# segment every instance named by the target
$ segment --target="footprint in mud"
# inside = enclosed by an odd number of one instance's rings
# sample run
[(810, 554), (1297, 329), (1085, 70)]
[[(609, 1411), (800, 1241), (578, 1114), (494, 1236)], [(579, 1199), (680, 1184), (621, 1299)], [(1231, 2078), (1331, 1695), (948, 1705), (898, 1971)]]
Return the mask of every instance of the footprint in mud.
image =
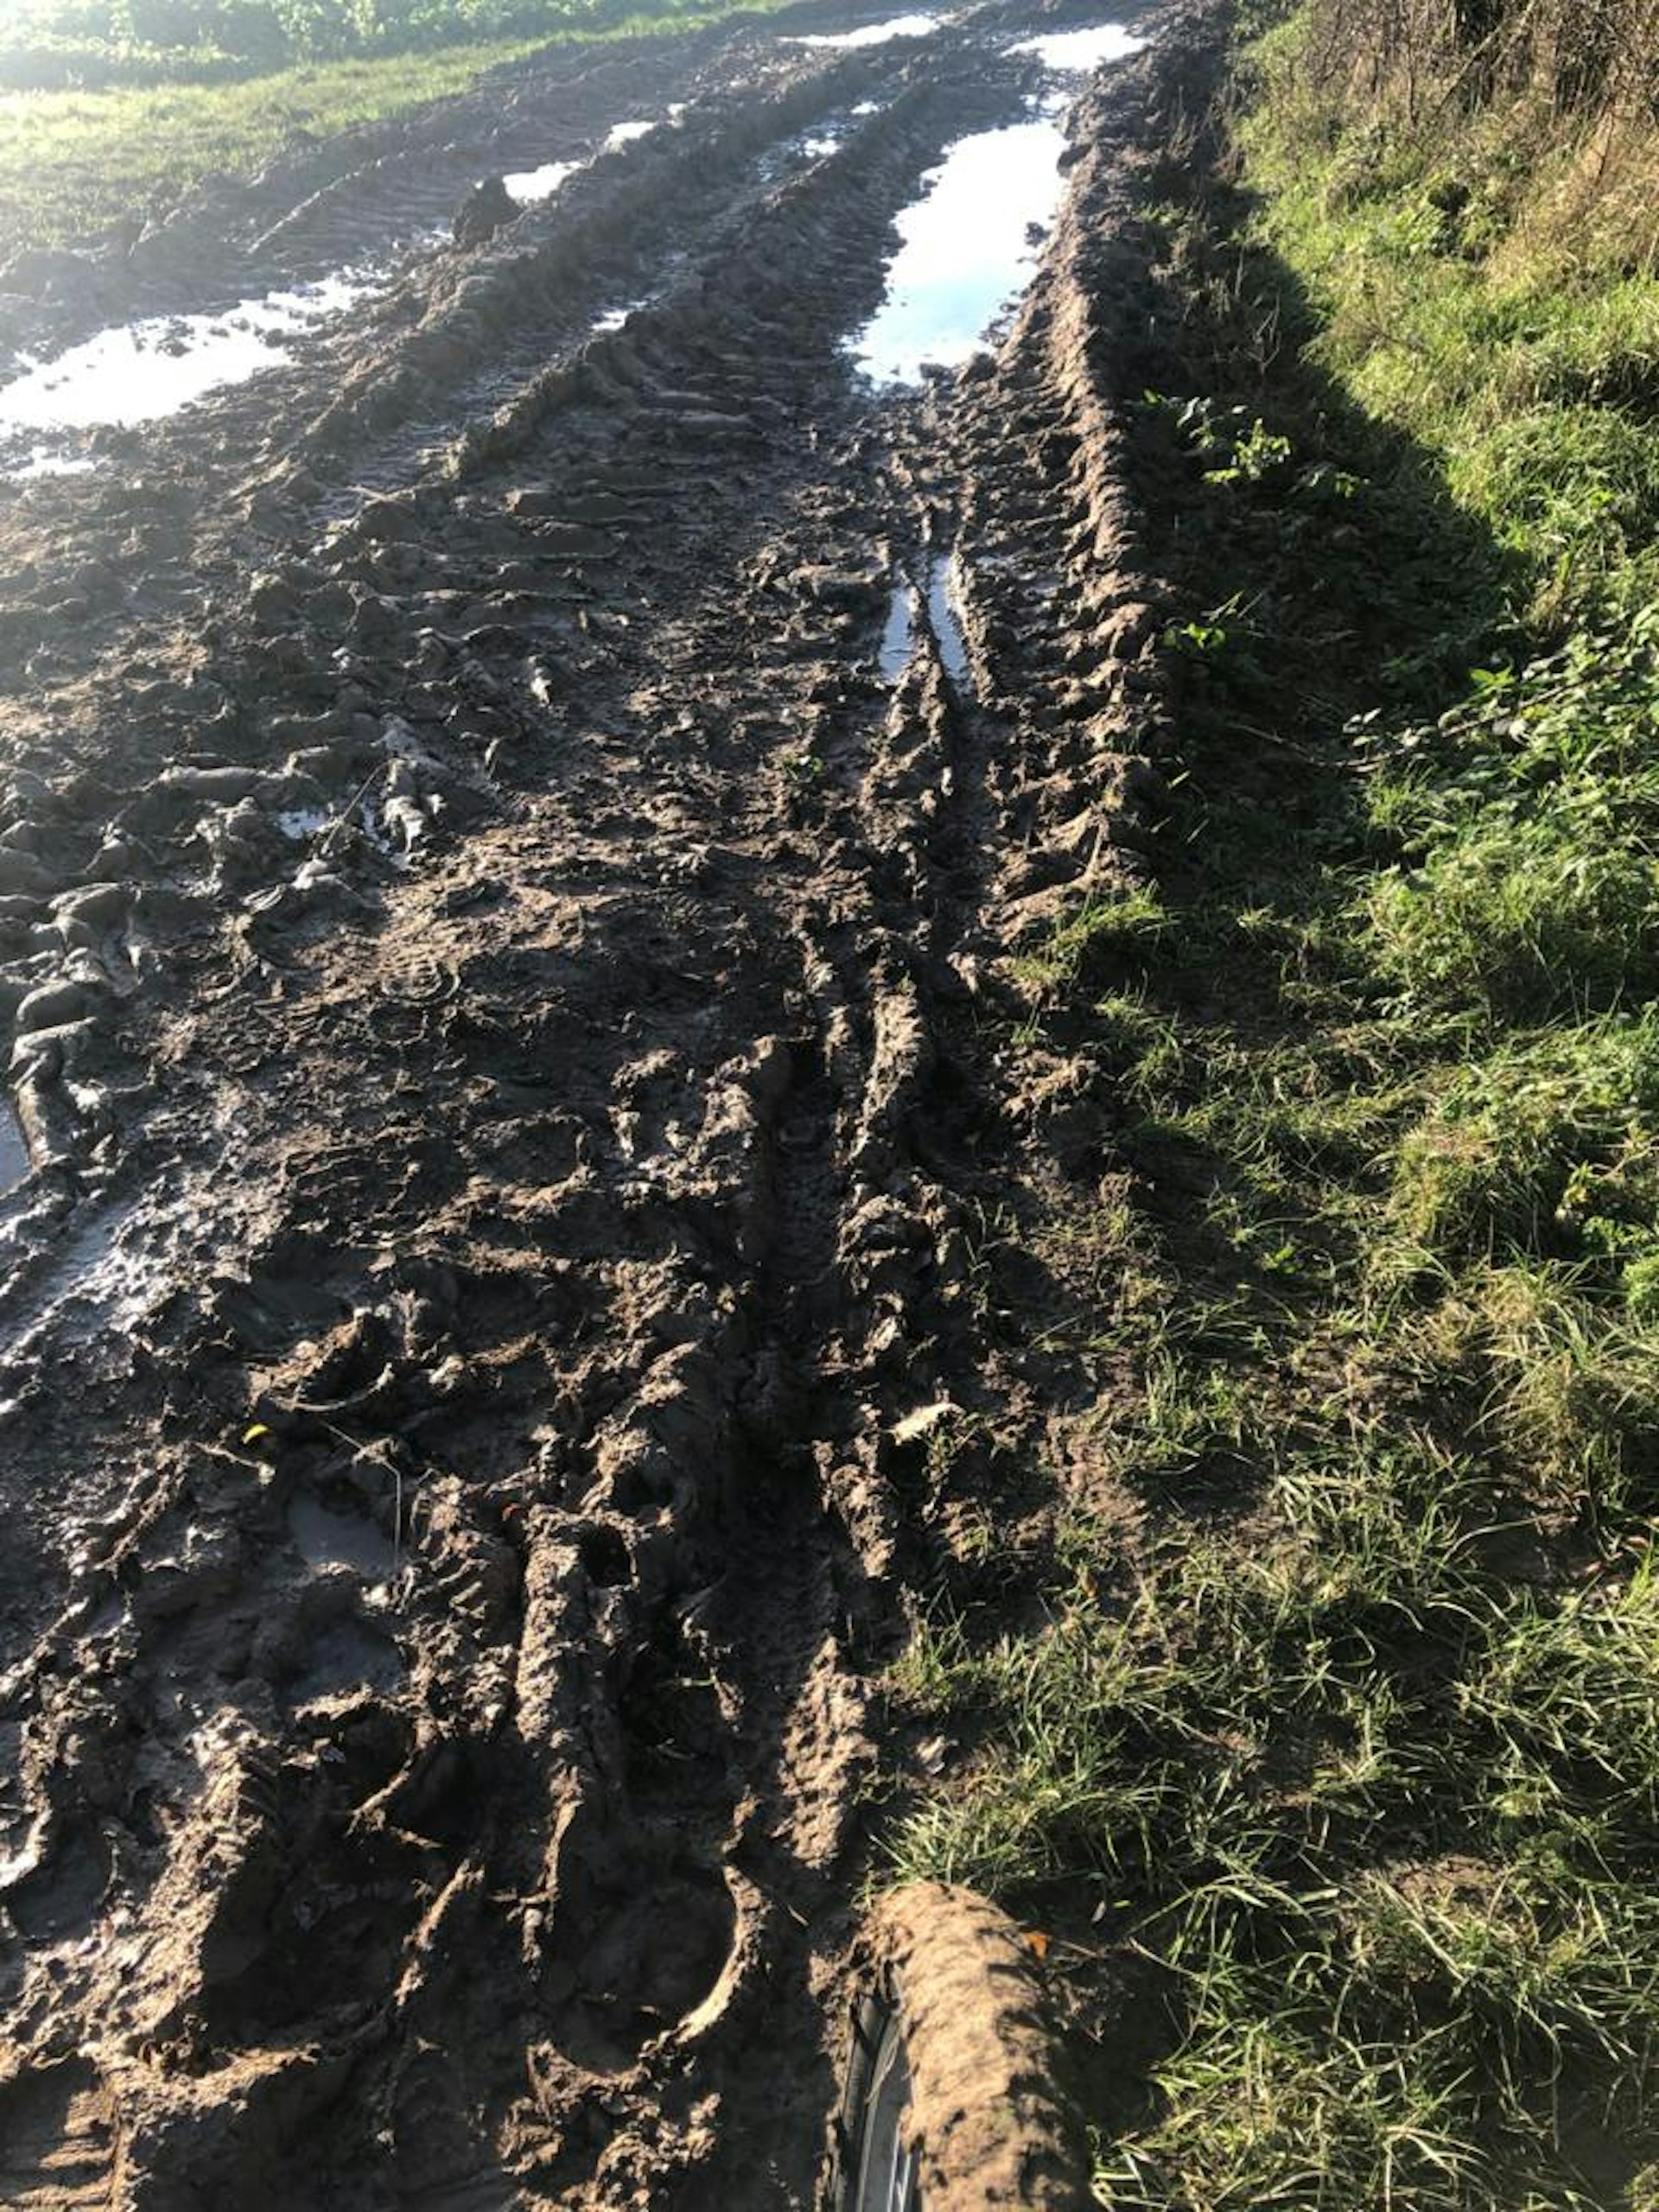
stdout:
[(312, 1497), (298, 1496), (289, 1503), (287, 1517), (290, 1540), (308, 1567), (319, 1570), (338, 1566), (350, 1568), (371, 1583), (384, 1582), (396, 1569), (396, 1547), (375, 1522), (364, 1515), (332, 1510)]
[(553, 2004), (556, 2038), (572, 2062), (592, 2072), (609, 2074), (626, 2070), (650, 2039), (678, 2025), (712, 1993), (732, 1953), (736, 1928), (735, 1905), (721, 1875), (684, 1857), (673, 1834), (647, 1835), (630, 1830), (583, 1807), (573, 1815), (558, 1847), (556, 1898), (543, 1988)]
[(108, 1851), (94, 1831), (88, 1827), (71, 1833), (38, 1869), (14, 1884), (7, 1893), (6, 1905), (16, 1930), (28, 1942), (40, 1943), (60, 1939), (90, 1924), (107, 1885), (110, 1872)]
[(383, 1690), (394, 1688), (403, 1681), (404, 1664), (393, 1641), (363, 1621), (347, 1616), (323, 1627), (308, 1641), (301, 1666), (284, 1685), (288, 1698), (296, 1708), (326, 1698), (370, 1688)]
[(39, 2070), (25, 2070), (0, 2079), (0, 2202), (6, 2206), (53, 2208), (53, 2212), (72, 2212), (72, 2208), (106, 2205), (112, 2201), (114, 2114), (111, 2101), (90, 2064), (72, 2060)]

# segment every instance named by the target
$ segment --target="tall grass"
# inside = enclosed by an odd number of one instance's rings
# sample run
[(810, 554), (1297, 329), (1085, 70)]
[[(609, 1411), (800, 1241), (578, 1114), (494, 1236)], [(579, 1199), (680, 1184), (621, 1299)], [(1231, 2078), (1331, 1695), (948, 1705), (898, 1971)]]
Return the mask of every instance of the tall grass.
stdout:
[(696, 5), (623, 5), (603, 10), (563, 8), (556, 1), (544, 10), (539, 35), (446, 44), (296, 64), (251, 75), (236, 72), (206, 81), (174, 81), (171, 64), (138, 82), (110, 89), (0, 92), (0, 262), (19, 248), (86, 243), (133, 215), (162, 215), (206, 177), (253, 175), (287, 146), (397, 116), (468, 89), (484, 77), (565, 40), (613, 38), (698, 28), (725, 12), (719, 0), (696, 0)]
[(1307, 0), (1292, 32), (1305, 99), (1325, 115), (1327, 136), (1357, 116), (1435, 150), (1445, 162), (1440, 213), (1452, 223), (1491, 237), (1521, 212), (1528, 230), (1549, 238), (1569, 257), (1586, 242), (1630, 267), (1649, 265), (1659, 248), (1659, 214), (1654, 207), (1656, 84), (1659, 79), (1659, 6), (1655, 0)]
[(1338, 74), (1370, 103), (1400, 96), (1414, 118), (1452, 99), (1467, 108), (1494, 98), (1539, 94), (1555, 110), (1599, 124), (1622, 118), (1651, 124), (1654, 71), (1659, 61), (1659, 10), (1651, 0), (1314, 0), (1306, 19), (1306, 56), (1311, 73), (1328, 82)]

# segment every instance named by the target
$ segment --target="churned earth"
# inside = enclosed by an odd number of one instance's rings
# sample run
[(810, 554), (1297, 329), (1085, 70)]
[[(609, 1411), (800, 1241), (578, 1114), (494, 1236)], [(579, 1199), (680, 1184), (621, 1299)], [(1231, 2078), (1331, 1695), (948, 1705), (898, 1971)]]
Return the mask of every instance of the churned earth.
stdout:
[[(880, 1807), (915, 1754), (883, 1734), (881, 1679), (966, 1526), (1049, 1512), (1039, 1453), (1063, 1380), (1039, 1351), (992, 1354), (974, 1325), (976, 1229), (1007, 1185), (1064, 1172), (1065, 1109), (1014, 1084), (989, 1020), (1008, 951), (1092, 893), (1135, 880), (1154, 615), (1119, 460), (1141, 264), (1136, 169), (1176, 131), (1217, 37), (1214, 9), (1129, 12), (1145, 49), (1098, 63), (1026, 45), (1106, 14), (994, 3), (886, 36), (813, 44), (857, 22), (820, 10), (543, 61), (414, 122), (335, 143), (188, 207), (119, 260), (41, 266), (0, 306), (0, 958), (10, 1082), (0, 1131), (0, 2198), (32, 2208), (790, 2207), (820, 2202)], [(1005, 130), (977, 162), (998, 200), (1050, 180), (995, 350), (918, 372), (882, 315), (885, 281), (948, 149)], [(448, 217), (478, 176), (505, 176), (513, 220), (456, 245)], [(53, 403), (73, 351), (137, 322), (145, 345)], [(165, 367), (228, 335), (235, 358), (181, 410)], [(971, 1417), (969, 1448), (929, 1453), (942, 1408)]]

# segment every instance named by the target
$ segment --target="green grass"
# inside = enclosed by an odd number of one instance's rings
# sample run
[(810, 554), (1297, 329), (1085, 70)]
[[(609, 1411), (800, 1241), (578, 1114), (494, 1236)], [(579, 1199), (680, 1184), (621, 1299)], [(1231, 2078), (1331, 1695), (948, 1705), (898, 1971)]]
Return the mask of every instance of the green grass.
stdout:
[(208, 175), (251, 175), (302, 130), (320, 137), (398, 114), (469, 87), (484, 72), (534, 51), (538, 42), (520, 41), (297, 67), (236, 83), (88, 92), (16, 92), (0, 94), (0, 256), (20, 247), (85, 240), (132, 213), (162, 212)]
[(1659, 2014), (1659, 1914), (1643, 1878), (1659, 1778), (1659, 1583), (1645, 1563), (1589, 1599), (1552, 1607), (1511, 1586), (1482, 1556), (1497, 1535), (1479, 1474), (1421, 1446), (1383, 1448), (1374, 1440), (1323, 1455), (1286, 1451), (1274, 1476), (1268, 1522), (1246, 1543), (1222, 1536), (1160, 1548), (1124, 1610), (1069, 1608), (1046, 1635), (969, 1654), (935, 1631), (905, 1661), (902, 1684), (930, 1719), (949, 1725), (995, 1711), (1000, 1738), (969, 1788), (931, 1804), (904, 1833), (899, 1869), (1030, 1892), (1085, 1870), (1183, 2018), (1183, 2039), (1158, 2070), (1159, 2118), (1102, 2152), (1098, 2194), (1112, 2206), (1554, 2206), (1597, 2201), (1561, 2184), (1560, 2142), (1627, 2121), (1652, 2150), (1640, 2094)]
[(1079, 1485), (1050, 1556), (1001, 1561), (1044, 1625), (1010, 1636), (996, 1574), (951, 1578), (892, 1678), (894, 1700), (959, 1756), (894, 1827), (893, 1870), (976, 1881), (1109, 1961), (1096, 2196), (1128, 2212), (1652, 2212), (1659, 2204), (1659, 1919), (1649, 1875), (1659, 1789), (1659, 285), (1589, 227), (1575, 239), (1541, 207), (1579, 149), (1515, 141), (1516, 119), (1476, 111), (1431, 134), (1312, 102), (1298, 17), (1252, 54), (1236, 141), (1242, 184), (1165, 165), (1148, 178), (1158, 390), (1136, 411), (1130, 450), (1149, 562), (1178, 594), (1163, 641), (1176, 754), (1149, 887), (1083, 906), (1006, 963), (1007, 1050), (1071, 1073), (1069, 1143), (1092, 1113), (1103, 1171), (1096, 1188), (1043, 1187), (1007, 1207), (977, 1282), (986, 1335), (1018, 1347), (1034, 1259), (1054, 1288), (1039, 1341), (1097, 1396), (1071, 1424)]

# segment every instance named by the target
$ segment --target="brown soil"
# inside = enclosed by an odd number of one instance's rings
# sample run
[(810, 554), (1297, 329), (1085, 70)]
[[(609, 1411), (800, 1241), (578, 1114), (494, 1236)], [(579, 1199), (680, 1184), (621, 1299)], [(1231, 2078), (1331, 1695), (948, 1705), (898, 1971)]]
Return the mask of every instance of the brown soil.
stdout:
[[(1044, 1442), (1071, 1385), (1045, 1355), (988, 1348), (969, 1294), (975, 1225), (1012, 1190), (1094, 1175), (1065, 1094), (1012, 1090), (1000, 959), (1043, 918), (1133, 871), (1153, 608), (1117, 456), (1142, 268), (1134, 210), (1139, 164), (1167, 135), (1215, 10), (1173, 9), (1153, 49), (1083, 93), (1065, 213), (996, 359), (880, 403), (849, 380), (838, 343), (877, 303), (892, 218), (952, 138), (1019, 114), (1036, 73), (1001, 48), (1042, 11), (1008, 4), (918, 45), (825, 56), (752, 26), (546, 67), (464, 113), (484, 143), (453, 157), (454, 109), (388, 145), (314, 155), (135, 266), (123, 311), (238, 296), (338, 260), (353, 226), (386, 246), (415, 188), (446, 213), (471, 175), (549, 154), (548, 116), (582, 140), (671, 98), (692, 102), (685, 129), (629, 145), (483, 245), (413, 253), (388, 301), (311, 342), (305, 358), (154, 430), (101, 438), (97, 473), (0, 491), (0, 1000), (33, 1174), (0, 1205), (0, 2190), (9, 2205), (200, 2209), (810, 2206), (821, 2188), (874, 1833), (905, 1752), (883, 1733), (880, 1683), (916, 1602), (960, 1568), (967, 1520), (1042, 1526)], [(929, 634), (894, 689), (874, 665), (894, 568), (959, 552), (971, 682), (952, 683)], [(784, 142), (869, 99), (827, 159), (784, 160)], [(650, 302), (602, 337), (594, 317), (623, 299)]]

